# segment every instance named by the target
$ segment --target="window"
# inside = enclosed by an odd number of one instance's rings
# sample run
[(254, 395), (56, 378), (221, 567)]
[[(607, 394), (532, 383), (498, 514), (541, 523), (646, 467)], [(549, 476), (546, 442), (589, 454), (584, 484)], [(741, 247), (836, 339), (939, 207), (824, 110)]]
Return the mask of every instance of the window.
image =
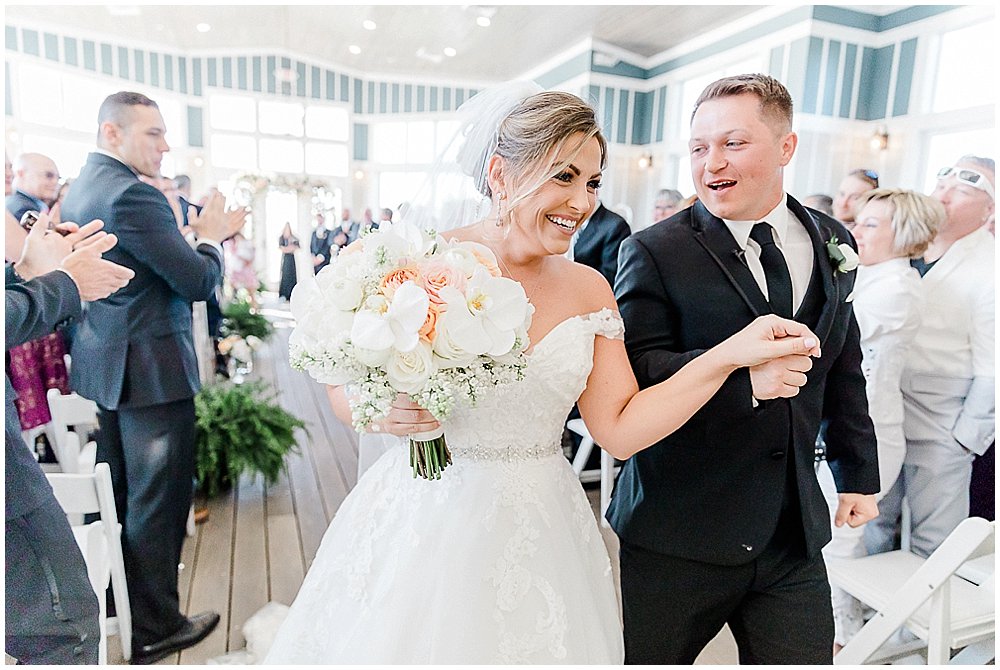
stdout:
[(233, 135), (218, 133), (213, 133), (210, 140), (211, 156), (211, 162), (214, 167), (233, 168), (244, 170), (255, 170), (257, 166), (257, 148), (254, 137)]
[(372, 124), (372, 157), (374, 161), (387, 164), (406, 164), (406, 124), (401, 122), (386, 122)]
[(261, 133), (279, 135), (289, 135), (295, 137), (302, 137), (304, 133), (303, 119), (304, 113), (303, 105), (296, 103), (290, 103), (270, 101), (260, 101), (259, 106), (259, 129)]
[(209, 100), (209, 120), (211, 127), (215, 129), (248, 132), (254, 132), (257, 126), (255, 101), (251, 98), (220, 95), (212, 95)]
[(349, 138), (349, 119), (347, 109), (339, 107), (311, 106), (305, 109), (305, 135), (310, 138), (347, 142)]
[(265, 138), (259, 141), (259, 163), (262, 170), (275, 172), (296, 173), (302, 173), (304, 161), (302, 141)]
[(395, 219), (396, 210), (401, 203), (409, 201), (414, 198), (420, 188), (426, 181), (426, 172), (382, 172), (379, 177), (378, 208), (387, 207), (393, 210)]
[[(40, 153), (49, 157), (54, 161), (62, 178), (73, 177), (79, 174), (87, 159), (88, 154), (94, 150), (94, 142), (70, 141), (64, 138), (50, 135), (24, 134), (22, 146), (22, 152)], [(94, 115), (96, 125), (96, 109)], [(9, 157), (13, 158), (13, 154)]]
[(984, 74), (993, 69), (997, 54), (994, 22), (985, 22), (946, 33), (942, 36), (932, 111), (939, 112), (993, 103), (995, 99), (995, 86), (984, 85)]
[(312, 175), (322, 175), (338, 177), (344, 177), (348, 175), (349, 164), (347, 144), (333, 144), (314, 142), (310, 142), (305, 145), (305, 173)]
[(64, 99), (73, 102), (65, 108), (63, 118), (63, 126), (68, 129), (90, 133), (96, 133), (98, 128), (97, 118), (99, 109), (106, 97), (120, 89), (92, 79), (69, 74), (62, 77), (62, 87)]
[[(64, 122), (61, 89), (61, 77), (56, 70), (27, 63), (22, 63), (19, 69), (19, 95), (21, 115), (27, 122), (56, 127), (62, 127)], [(96, 108), (93, 116), (96, 120)]]

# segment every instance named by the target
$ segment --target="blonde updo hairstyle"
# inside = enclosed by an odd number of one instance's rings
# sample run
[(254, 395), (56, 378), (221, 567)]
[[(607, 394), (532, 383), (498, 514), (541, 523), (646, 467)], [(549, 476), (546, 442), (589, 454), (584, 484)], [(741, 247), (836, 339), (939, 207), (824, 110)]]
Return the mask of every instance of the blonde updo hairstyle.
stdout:
[[(601, 132), (593, 108), (575, 95), (556, 91), (547, 91), (530, 96), (517, 105), (503, 120), (497, 129), (495, 155), (502, 158), (506, 191), (504, 195), (509, 201), (510, 208), (532, 193), (549, 179), (565, 170), (591, 138), (598, 138), (601, 154), (601, 169), (606, 165), (607, 143)], [(549, 155), (558, 156), (576, 133), (582, 133), (582, 139), (573, 139), (576, 145), (566, 159), (557, 165), (549, 165), (545, 160)], [(492, 200), (495, 191), (505, 191), (496, 184), (492, 170), (481, 191)]]
[(859, 197), (855, 211), (860, 212), (869, 202), (886, 201), (892, 209), (891, 226), (894, 238), (893, 245), (894, 251), (906, 257), (912, 258), (922, 255), (939, 230), (946, 217), (946, 213), (942, 204), (934, 198), (911, 190), (879, 188), (866, 192)]

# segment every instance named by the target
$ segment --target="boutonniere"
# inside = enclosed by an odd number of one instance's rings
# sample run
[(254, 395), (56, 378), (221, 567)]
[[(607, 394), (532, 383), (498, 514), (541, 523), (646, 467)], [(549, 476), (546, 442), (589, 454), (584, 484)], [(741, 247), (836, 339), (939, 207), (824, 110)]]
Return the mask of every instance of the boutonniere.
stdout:
[(836, 235), (832, 235), (830, 239), (826, 243), (827, 252), (835, 271), (839, 273), (847, 273), (856, 269), (859, 263), (859, 257), (853, 248), (848, 243), (838, 243), (838, 239)]

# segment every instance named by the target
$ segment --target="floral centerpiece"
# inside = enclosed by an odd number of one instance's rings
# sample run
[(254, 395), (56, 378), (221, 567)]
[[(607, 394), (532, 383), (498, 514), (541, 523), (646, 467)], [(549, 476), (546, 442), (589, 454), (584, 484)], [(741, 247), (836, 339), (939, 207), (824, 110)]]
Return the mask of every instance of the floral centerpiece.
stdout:
[[(484, 389), (522, 379), (532, 308), (521, 285), (501, 276), (494, 253), (486, 246), (472, 242), (448, 241), (408, 224), (385, 224), (346, 247), (328, 267), (298, 284), (291, 295), (291, 308), (298, 324), (290, 337), (290, 357), (293, 367), (304, 370), (321, 383), (348, 386), (354, 426), (359, 431), (387, 415), (397, 394), (406, 394), (443, 423), (459, 401), (474, 404)], [(437, 480), (451, 459), (442, 430), (410, 436), (410, 462), (414, 475)]]

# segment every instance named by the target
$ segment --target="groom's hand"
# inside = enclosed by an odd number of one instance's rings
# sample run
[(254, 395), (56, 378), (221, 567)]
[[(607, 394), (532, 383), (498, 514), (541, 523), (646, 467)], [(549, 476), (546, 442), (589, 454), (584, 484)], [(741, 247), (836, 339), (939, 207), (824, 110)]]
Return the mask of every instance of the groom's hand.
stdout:
[(858, 527), (877, 517), (879, 513), (874, 495), (869, 495), (853, 493), (840, 493), (839, 502), (834, 522), (836, 527), (842, 527), (845, 523), (852, 528)]
[(798, 394), (800, 387), (804, 386), (807, 380), (806, 373), (812, 368), (812, 361), (809, 355), (794, 354), (775, 359), (749, 368), (753, 397), (758, 400), (768, 400), (776, 398), (790, 398)]

